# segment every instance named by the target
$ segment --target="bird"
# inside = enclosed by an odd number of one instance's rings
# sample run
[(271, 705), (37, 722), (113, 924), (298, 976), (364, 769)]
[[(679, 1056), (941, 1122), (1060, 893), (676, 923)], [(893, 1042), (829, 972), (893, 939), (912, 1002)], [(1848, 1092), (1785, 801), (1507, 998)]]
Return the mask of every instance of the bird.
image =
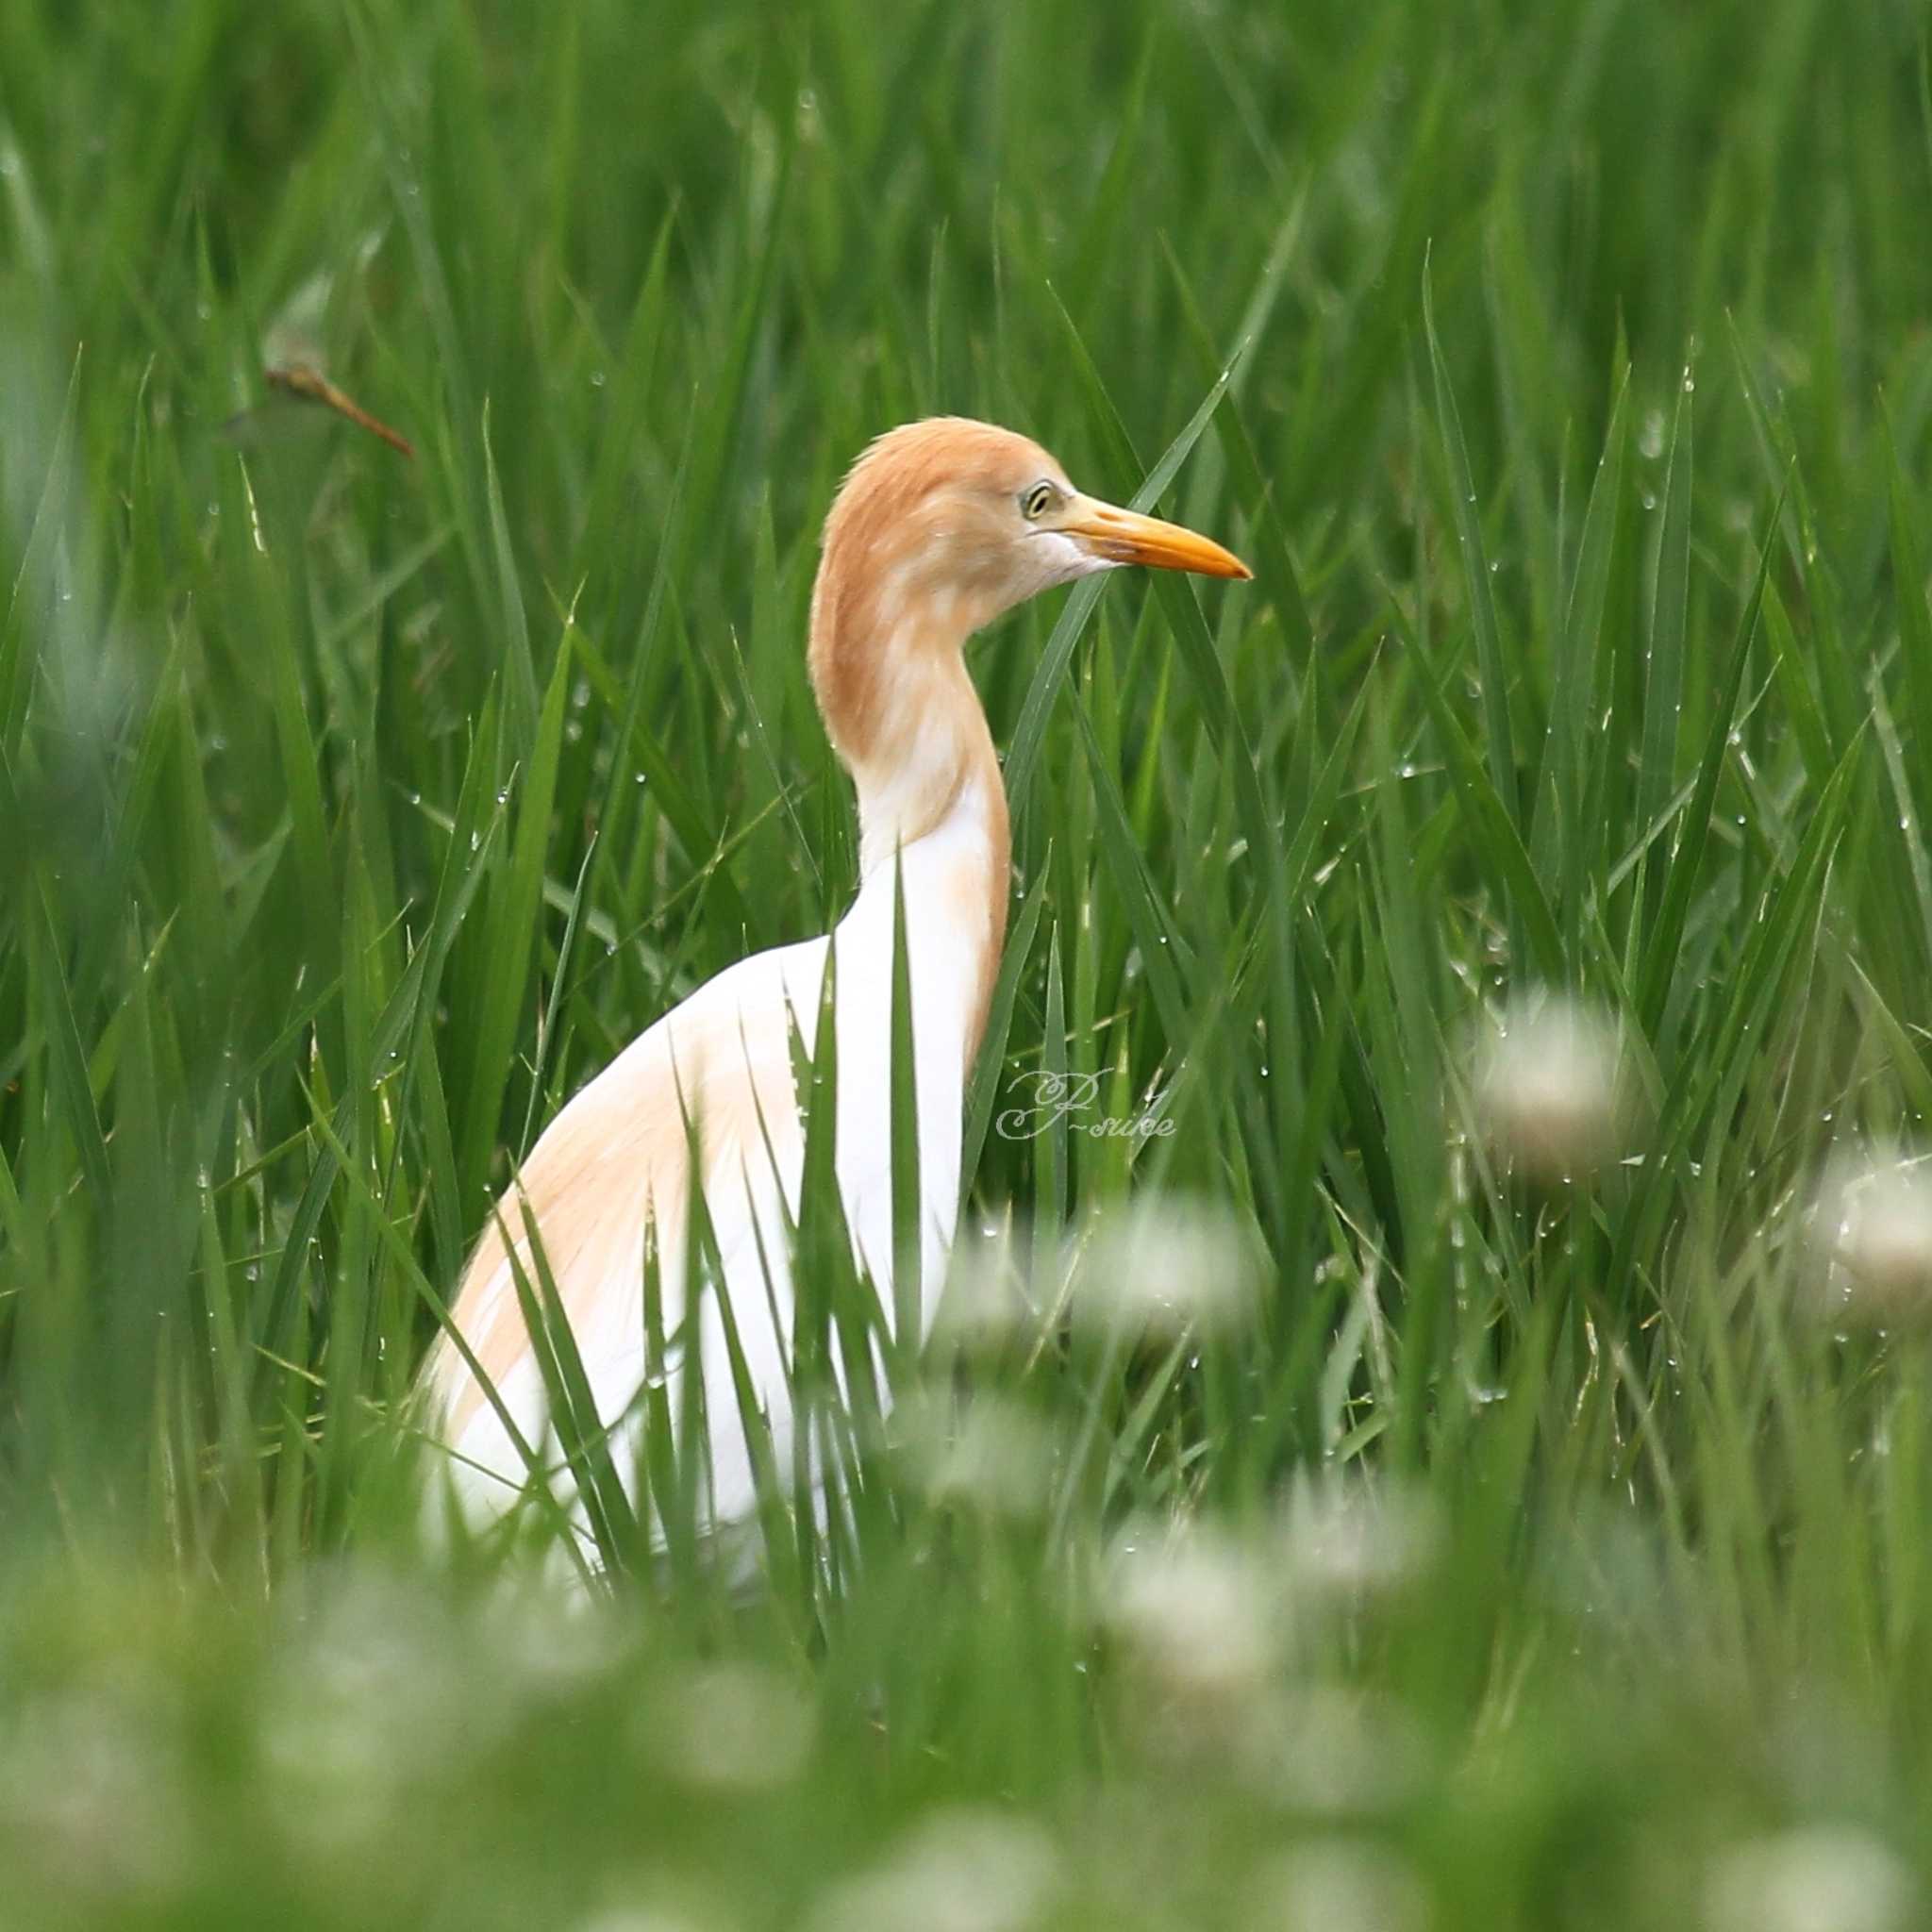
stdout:
[[(1242, 580), (1252, 572), (1210, 538), (1083, 493), (1039, 442), (992, 424), (941, 415), (891, 428), (867, 445), (843, 477), (825, 520), (808, 626), (808, 677), (830, 744), (854, 784), (860, 837), (857, 896), (831, 932), (751, 955), (724, 968), (653, 1024), (564, 1104), (536, 1141), (480, 1234), (421, 1375), (428, 1435), (445, 1451), (446, 1498), (473, 1529), (498, 1521), (541, 1483), (589, 1545), (585, 1503), (554, 1455), (541, 1470), (535, 1449), (557, 1435), (524, 1307), (544, 1266), (566, 1318), (616, 1471), (630, 1486), (638, 1460), (640, 1393), (654, 1360), (669, 1378), (700, 1374), (708, 1442), (703, 1520), (713, 1528), (749, 1522), (757, 1506), (753, 1421), (743, 1413), (720, 1302), (727, 1303), (745, 1373), (779, 1470), (791, 1468), (796, 1422), (787, 1367), (795, 1303), (789, 1231), (797, 1227), (809, 1106), (793, 1048), (813, 1043), (828, 970), (836, 1052), (834, 1168), (854, 1260), (892, 1312), (891, 1017), (896, 924), (902, 904), (918, 1151), (919, 1341), (931, 1324), (958, 1215), (967, 1078), (986, 1024), (1008, 924), (1011, 837), (1000, 759), (964, 656), (968, 641), (1023, 600), (1092, 574), (1135, 564)], [(700, 1191), (714, 1241), (694, 1333), (684, 1333), (691, 1198)], [(645, 1330), (646, 1244), (663, 1302), (658, 1355)]]

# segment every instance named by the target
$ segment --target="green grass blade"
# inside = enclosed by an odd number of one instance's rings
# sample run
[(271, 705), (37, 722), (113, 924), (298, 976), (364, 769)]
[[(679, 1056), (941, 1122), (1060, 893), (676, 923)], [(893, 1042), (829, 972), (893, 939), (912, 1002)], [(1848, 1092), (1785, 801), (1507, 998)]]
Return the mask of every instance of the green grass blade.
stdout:
[(1521, 833), (1522, 821), (1510, 712), (1509, 685), (1472, 470), (1461, 420), (1435, 324), (1432, 285), (1426, 267), (1422, 280), (1424, 329), (1433, 371), (1439, 429), (1449, 468), (1453, 518), (1457, 537), (1479, 668), (1491, 787), (1512, 827)]

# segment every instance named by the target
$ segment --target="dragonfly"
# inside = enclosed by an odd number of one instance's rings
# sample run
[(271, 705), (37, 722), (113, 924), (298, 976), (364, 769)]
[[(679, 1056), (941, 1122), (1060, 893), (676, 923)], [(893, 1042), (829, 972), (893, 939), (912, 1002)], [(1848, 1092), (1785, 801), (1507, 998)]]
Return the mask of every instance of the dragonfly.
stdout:
[[(337, 291), (338, 276), (334, 270), (318, 271), (294, 289), (266, 326), (259, 343), (263, 377), (273, 393), (266, 403), (242, 411), (223, 425), (223, 434), (237, 443), (258, 443), (267, 440), (302, 415), (320, 424), (322, 408), (330, 409), (412, 460), (416, 455), (412, 444), (401, 433), (360, 406), (326, 375), (318, 342), (331, 331), (328, 321)], [(365, 237), (357, 251), (365, 265), (381, 242), (379, 230)]]
[(274, 389), (291, 398), (331, 408), (413, 461), (415, 455), (414, 447), (401, 433), (358, 405), (309, 361), (292, 361), (265, 367), (264, 379)]
[(360, 406), (308, 359), (291, 359), (268, 363), (263, 370), (263, 378), (275, 394), (268, 403), (238, 412), (223, 425), (223, 434), (234, 442), (259, 443), (280, 424), (291, 405), (329, 408), (413, 461), (416, 454), (412, 444), (400, 432)]

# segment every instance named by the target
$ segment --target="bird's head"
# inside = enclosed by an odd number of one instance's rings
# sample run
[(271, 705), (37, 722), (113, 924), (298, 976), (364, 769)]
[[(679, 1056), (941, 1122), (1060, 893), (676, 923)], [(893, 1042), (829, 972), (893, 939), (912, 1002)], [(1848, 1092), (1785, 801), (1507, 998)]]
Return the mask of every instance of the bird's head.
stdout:
[(877, 438), (855, 462), (828, 515), (812, 610), (811, 669), (834, 736), (848, 751), (867, 712), (876, 708), (888, 662), (908, 665), (930, 653), (954, 654), (966, 638), (1017, 604), (1043, 591), (1098, 571), (1136, 563), (1237, 579), (1252, 574), (1221, 544), (1179, 526), (1097, 500), (1077, 490), (1049, 453), (1024, 436), (966, 418), (935, 418), (898, 427)]

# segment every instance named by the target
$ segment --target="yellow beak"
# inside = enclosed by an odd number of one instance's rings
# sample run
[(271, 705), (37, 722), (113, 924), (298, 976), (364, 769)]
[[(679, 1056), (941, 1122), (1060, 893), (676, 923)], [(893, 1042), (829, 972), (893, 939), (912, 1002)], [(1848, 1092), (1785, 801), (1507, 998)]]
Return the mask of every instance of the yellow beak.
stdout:
[(1184, 527), (1084, 496), (1074, 496), (1057, 524), (1058, 528), (1099, 557), (1117, 563), (1136, 564), (1242, 580), (1253, 577), (1249, 568), (1218, 542)]

